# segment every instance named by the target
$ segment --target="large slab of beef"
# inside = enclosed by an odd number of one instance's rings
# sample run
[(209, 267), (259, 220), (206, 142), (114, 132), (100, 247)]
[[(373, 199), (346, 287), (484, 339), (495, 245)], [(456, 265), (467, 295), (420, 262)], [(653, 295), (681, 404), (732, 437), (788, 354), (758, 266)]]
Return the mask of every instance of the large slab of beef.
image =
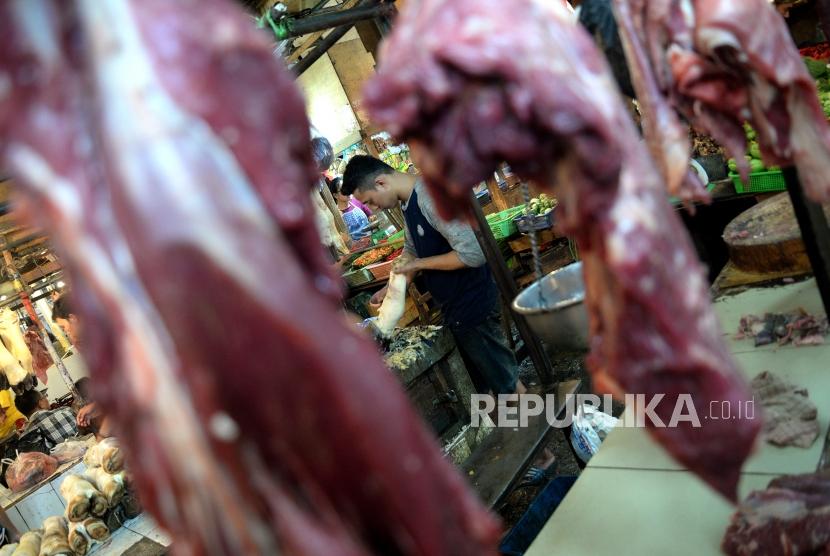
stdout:
[(720, 327), (710, 305), (707, 284), (682, 224), (669, 207), (661, 180), (623, 104), (605, 64), (591, 40), (561, 5), (543, 0), (424, 0), (405, 9), (383, 51), (379, 73), (366, 90), (366, 103), (377, 121), (410, 145), (444, 216), (462, 214), (468, 209), (470, 187), (489, 176), (505, 160), (520, 176), (554, 188), (563, 212), (565, 229), (576, 238), (583, 258), (592, 341), (590, 367), (597, 386), (608, 391), (667, 395), (656, 411), (667, 424), (680, 394), (691, 394), (702, 422), (699, 428), (685, 421), (674, 428), (651, 426), (649, 431), (669, 452), (725, 496), (735, 500), (738, 473), (753, 445), (761, 423), (750, 420), (705, 421), (710, 400), (746, 401), (752, 396), (721, 339)]
[(752, 492), (738, 508), (725, 534), (722, 544), (723, 551), (730, 556), (818, 556), (830, 553), (830, 476), (826, 473), (811, 474), (782, 477), (772, 480), (766, 490)]
[(176, 554), (401, 555), (492, 555), (499, 530), (439, 450), (369, 340), (357, 335), (337, 310), (338, 287), (317, 237), (309, 194), (314, 178), (309, 147), (309, 127), (299, 92), (247, 17), (225, 0), (9, 0), (0, 4), (0, 160), (23, 187), (25, 207), (49, 233), (72, 277), (74, 299), (84, 327), (84, 354), (90, 364), (96, 399), (115, 420), (144, 503), (173, 537)]
[(768, 0), (614, 0), (623, 39), (646, 122), (646, 135), (663, 168), (675, 168), (674, 176), (680, 171), (680, 153), (688, 150), (688, 141), (677, 133), (677, 117), (670, 112), (673, 105), (688, 120), (720, 142), (746, 173), (748, 169), (745, 159), (746, 141), (743, 125), (746, 120), (755, 128), (765, 163), (769, 166), (796, 165), (808, 196), (819, 202), (830, 200), (830, 131), (818, 100), (816, 87), (801, 58), (783, 18)]

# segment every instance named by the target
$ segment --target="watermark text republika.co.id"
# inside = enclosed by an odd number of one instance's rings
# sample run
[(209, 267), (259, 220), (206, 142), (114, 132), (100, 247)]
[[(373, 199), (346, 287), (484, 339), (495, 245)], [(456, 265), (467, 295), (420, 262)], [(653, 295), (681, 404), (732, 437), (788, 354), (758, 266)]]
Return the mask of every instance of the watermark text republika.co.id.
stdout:
[[(555, 395), (521, 394), (504, 394), (496, 397), (484, 394), (472, 394), (471, 399), (471, 423), (472, 427), (489, 426), (519, 428), (528, 426), (530, 419), (542, 415), (553, 428), (565, 428), (572, 425), (574, 417), (583, 405), (589, 405), (611, 416), (613, 396), (609, 395), (579, 394), (566, 396), (563, 404), (561, 400), (557, 402)], [(627, 408), (633, 408), (621, 416), (617, 426), (671, 428), (682, 426), (702, 427), (705, 421), (752, 419), (756, 417), (755, 399), (742, 401), (733, 400), (711, 401), (696, 405), (693, 394), (665, 395), (626, 394), (622, 401)]]

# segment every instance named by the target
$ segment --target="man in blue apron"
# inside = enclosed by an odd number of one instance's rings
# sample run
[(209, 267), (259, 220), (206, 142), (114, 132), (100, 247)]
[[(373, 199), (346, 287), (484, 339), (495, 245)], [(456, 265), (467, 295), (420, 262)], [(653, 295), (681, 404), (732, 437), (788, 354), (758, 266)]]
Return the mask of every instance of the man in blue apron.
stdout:
[[(476, 382), (480, 390), (490, 390), (495, 394), (525, 393), (525, 388), (518, 379), (518, 368), (514, 354), (508, 347), (501, 328), (497, 290), (484, 256), (471, 227), (465, 223), (444, 221), (438, 217), (434, 203), (422, 181), (416, 176), (398, 172), (380, 160), (359, 154), (351, 159), (344, 174), (340, 193), (353, 196), (372, 210), (395, 208), (400, 204), (406, 220), (406, 240), (404, 253), (396, 263), (396, 271), (412, 276), (418, 274), (435, 301), (440, 305), (446, 326), (450, 329), (464, 358), (478, 375)], [(387, 292), (385, 288), (372, 297), (372, 303), (379, 304)]]

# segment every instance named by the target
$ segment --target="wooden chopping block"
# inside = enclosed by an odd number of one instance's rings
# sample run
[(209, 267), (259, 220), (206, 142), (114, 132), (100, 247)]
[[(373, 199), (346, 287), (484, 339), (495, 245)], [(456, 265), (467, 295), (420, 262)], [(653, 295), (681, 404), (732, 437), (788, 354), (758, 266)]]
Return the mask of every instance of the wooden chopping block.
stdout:
[[(794, 275), (811, 272), (811, 266), (788, 193), (781, 193), (758, 204), (736, 217), (725, 229), (723, 238), (728, 247), (732, 265), (742, 271), (757, 274), (772, 274), (779, 275), (783, 273)], [(825, 215), (830, 219), (830, 204), (824, 206)]]

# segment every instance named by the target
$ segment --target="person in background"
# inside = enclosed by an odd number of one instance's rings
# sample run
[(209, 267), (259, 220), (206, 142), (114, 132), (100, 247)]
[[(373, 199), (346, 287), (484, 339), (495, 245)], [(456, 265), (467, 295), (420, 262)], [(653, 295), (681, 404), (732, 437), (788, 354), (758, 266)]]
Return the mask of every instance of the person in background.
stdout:
[[(406, 241), (404, 254), (400, 258), (395, 271), (413, 276), (419, 272), (428, 290), (441, 307), (445, 323), (452, 333), (479, 390), (485, 393), (489, 390), (496, 394), (526, 393), (524, 386), (518, 378), (518, 365), (502, 331), (497, 289), (482, 251), (470, 225), (462, 222), (446, 222), (438, 217), (435, 205), (423, 182), (415, 175), (401, 173), (376, 158), (359, 155), (350, 160), (343, 177), (342, 195), (352, 195), (373, 209), (392, 209), (401, 203), (406, 223)], [(372, 297), (372, 303), (379, 306), (386, 292), (385, 288)]]
[(311, 194), (312, 202), (315, 208), (316, 224), (323, 244), (329, 248), (333, 260), (337, 261), (349, 253), (349, 240), (348, 229), (326, 184), (325, 173), (332, 164), (334, 154), (330, 142), (322, 137), (316, 137), (311, 140), (311, 149), (313, 158), (320, 176), (315, 189)]
[(343, 195), (340, 190), (342, 182), (341, 178), (336, 178), (329, 182), (328, 186), (337, 203), (338, 210), (339, 209), (348, 228), (350, 238), (354, 241), (356, 241), (370, 236), (373, 229), (377, 227), (377, 222), (372, 222), (372, 214), (371, 210), (358, 200), (351, 196)]
[(76, 422), (78, 426), (78, 435), (95, 434), (98, 439), (112, 436), (111, 420), (105, 416), (98, 405), (92, 401), (90, 385), (90, 378), (84, 377), (75, 382), (75, 386), (84, 401), (83, 404), (77, 404), (73, 401), (73, 411), (77, 412)]
[(79, 346), (80, 326), (78, 320), (72, 309), (71, 305), (68, 300), (67, 295), (63, 294), (55, 302), (53, 306), (52, 313), (53, 320), (63, 331), (71, 343), (76, 346)]
[(0, 408), (2, 408), (2, 413), (0, 413), (0, 441), (4, 440), (16, 432), (23, 430), (26, 424), (26, 416), (19, 411), (15, 405), (12, 391), (8, 389), (0, 391)]
[[(88, 379), (82, 377), (76, 384), (76, 388), (87, 403), (83, 407), (79, 408), (75, 420), (76, 424), (82, 431), (93, 432), (100, 437), (111, 436), (110, 422), (95, 402), (91, 402), (88, 386)], [(72, 343), (77, 346), (79, 342), (80, 324), (66, 296), (62, 295), (55, 303), (53, 309), (53, 318), (56, 324), (62, 328)]]
[(70, 408), (66, 407), (51, 410), (48, 399), (35, 389), (31, 389), (18, 396), (15, 400), (15, 404), (20, 412), (28, 418), (28, 422), (23, 432), (25, 433), (36, 429), (40, 429), (47, 441), (53, 446), (62, 443), (65, 439), (77, 436), (78, 432), (75, 417)]

